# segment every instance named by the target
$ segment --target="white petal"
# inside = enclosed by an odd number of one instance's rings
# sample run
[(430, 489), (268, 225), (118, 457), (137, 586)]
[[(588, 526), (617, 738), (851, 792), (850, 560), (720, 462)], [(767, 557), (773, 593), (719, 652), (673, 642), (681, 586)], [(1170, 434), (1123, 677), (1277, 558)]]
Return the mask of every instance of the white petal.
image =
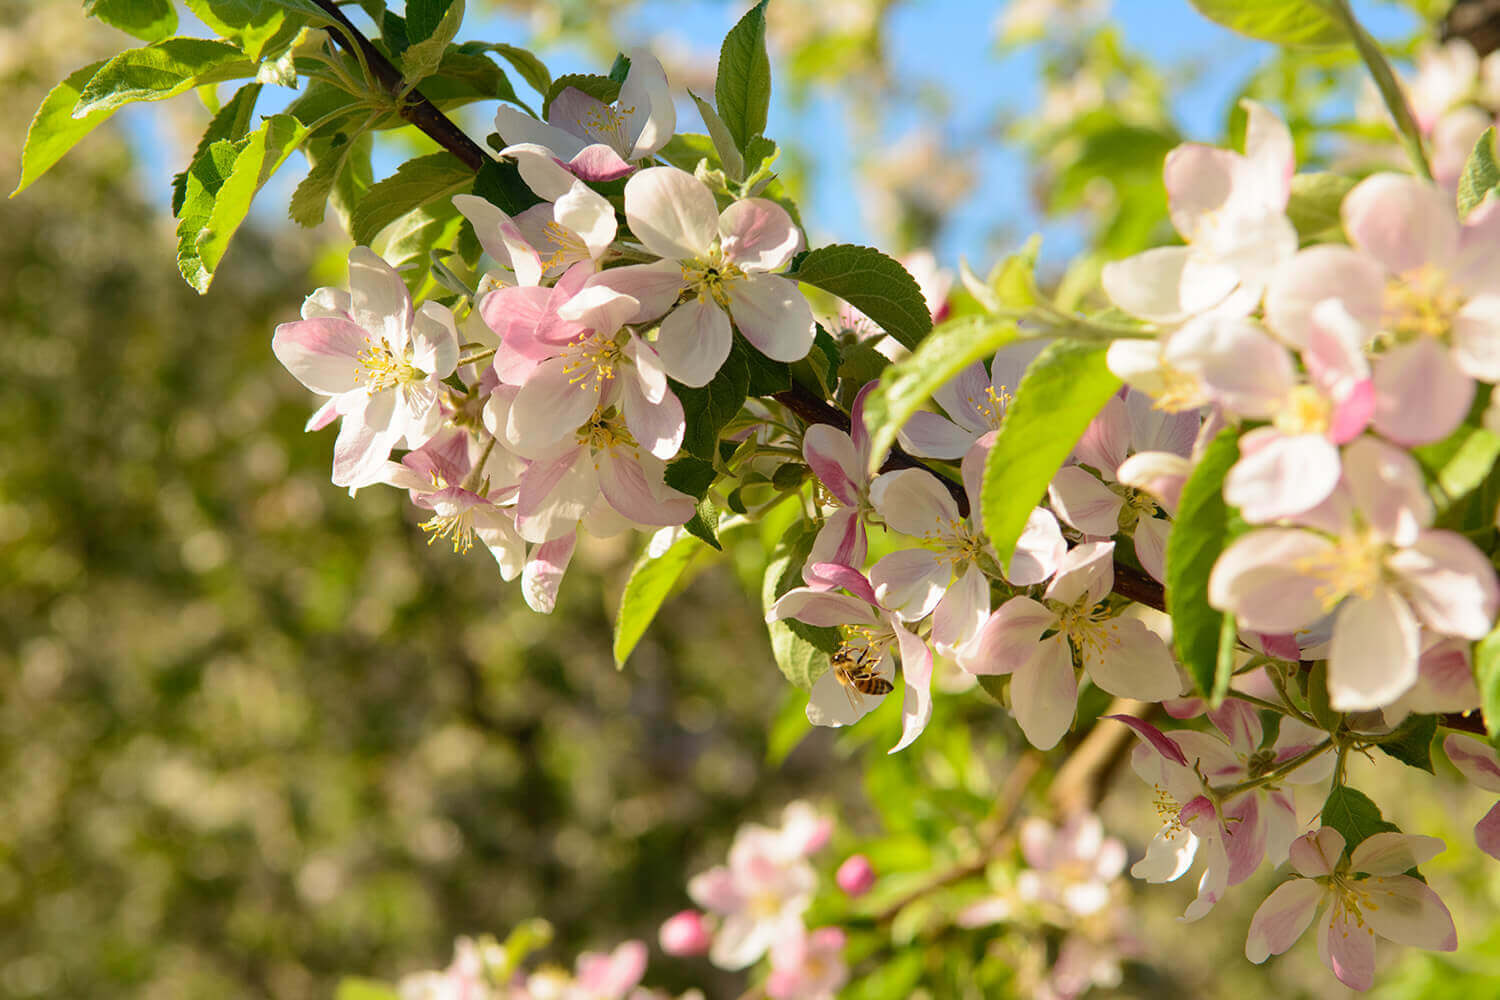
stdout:
[(670, 377), (690, 387), (702, 387), (711, 381), (730, 353), (732, 340), (729, 318), (710, 298), (694, 298), (678, 306), (662, 320), (656, 347), (663, 368)]
[(740, 279), (729, 282), (724, 286), (730, 301), (730, 311), (736, 326), (749, 342), (770, 359), (789, 362), (799, 360), (807, 355), (815, 335), (815, 322), (809, 305), (793, 281), (774, 275), (759, 273), (749, 273)]
[(689, 260), (707, 256), (717, 233), (718, 211), (712, 194), (704, 184), (692, 175), (673, 167), (652, 167), (634, 173), (625, 184), (625, 212), (632, 233), (651, 252), (667, 259)]
[(1066, 641), (1056, 635), (1040, 643), (1032, 657), (1012, 674), (1010, 696), (1015, 717), (1027, 739), (1037, 749), (1045, 750), (1054, 747), (1071, 726), (1076, 708), (1076, 681), (1071, 652)]
[(1379, 708), (1393, 701), (1414, 684), (1418, 673), (1419, 629), (1415, 618), (1406, 602), (1391, 588), (1379, 585), (1369, 597), (1350, 596), (1336, 616), (1328, 669), (1329, 702), (1337, 712)]

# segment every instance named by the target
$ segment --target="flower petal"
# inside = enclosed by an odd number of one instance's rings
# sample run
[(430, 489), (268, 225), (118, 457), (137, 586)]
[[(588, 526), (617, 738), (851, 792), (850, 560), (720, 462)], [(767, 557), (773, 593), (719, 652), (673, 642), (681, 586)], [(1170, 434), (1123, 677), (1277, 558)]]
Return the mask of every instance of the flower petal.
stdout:
[(1245, 948), (1246, 957), (1253, 963), (1261, 964), (1271, 955), (1284, 953), (1300, 938), (1312, 921), (1323, 894), (1323, 888), (1313, 879), (1295, 878), (1279, 886), (1260, 905), (1252, 918)]
[(734, 202), (719, 215), (718, 229), (725, 258), (749, 271), (770, 271), (779, 269), (789, 262), (802, 245), (802, 236), (787, 211), (775, 202), (759, 198), (748, 198)]
[(1432, 950), (1450, 952), (1457, 949), (1456, 931), (1450, 912), (1433, 889), (1412, 876), (1399, 875), (1392, 877), (1367, 879), (1362, 886), (1371, 898), (1370, 903), (1360, 907), (1360, 915), (1380, 935), (1396, 943)]
[(704, 184), (691, 174), (673, 167), (645, 168), (632, 175), (625, 185), (625, 212), (632, 233), (652, 253), (667, 259), (690, 260), (706, 256), (712, 248), (717, 231), (719, 213), (712, 194)]
[(732, 345), (732, 336), (729, 319), (711, 299), (700, 297), (684, 302), (666, 316), (661, 324), (656, 347), (663, 368), (670, 377), (690, 387), (699, 387), (709, 384), (729, 355)]
[(272, 341), (272, 351), (285, 368), (307, 388), (324, 395), (336, 395), (359, 388), (361, 367), (356, 358), (369, 345), (365, 331), (348, 319), (333, 317), (321, 317), (279, 324), (276, 328)]
[(1071, 652), (1065, 639), (1057, 634), (1039, 644), (1030, 658), (1012, 673), (1010, 695), (1014, 716), (1027, 739), (1036, 749), (1045, 750), (1054, 747), (1071, 726), (1076, 709), (1077, 687)]
[(1386, 565), (1399, 576), (1401, 591), (1422, 623), (1438, 633), (1478, 640), (1488, 634), (1500, 605), (1500, 595), (1492, 563), (1466, 537), (1451, 531), (1430, 530), (1422, 532), (1413, 545), (1392, 555)]
[(1379, 708), (1392, 702), (1414, 684), (1417, 678), (1420, 634), (1416, 619), (1407, 603), (1391, 587), (1380, 585), (1367, 597), (1353, 595), (1347, 599), (1336, 615), (1328, 668), (1328, 689), (1331, 706), (1337, 711), (1354, 711)]
[(1376, 402), (1373, 425), (1383, 436), (1400, 445), (1419, 445), (1441, 440), (1457, 428), (1468, 412), (1474, 395), (1474, 380), (1462, 371), (1442, 344), (1429, 337), (1393, 348), (1380, 359), (1374, 368)]
[(812, 345), (816, 326), (810, 306), (793, 281), (775, 275), (752, 272), (739, 279), (726, 283), (724, 287), (730, 301), (730, 312), (738, 329), (753, 346), (772, 360), (791, 362), (805, 357)]
[(920, 638), (903, 628), (897, 628), (896, 634), (901, 654), (904, 689), (902, 714), (903, 726), (901, 739), (888, 753), (895, 753), (909, 746), (924, 730), (931, 719), (932, 711), (930, 688), (933, 665), (932, 652)]

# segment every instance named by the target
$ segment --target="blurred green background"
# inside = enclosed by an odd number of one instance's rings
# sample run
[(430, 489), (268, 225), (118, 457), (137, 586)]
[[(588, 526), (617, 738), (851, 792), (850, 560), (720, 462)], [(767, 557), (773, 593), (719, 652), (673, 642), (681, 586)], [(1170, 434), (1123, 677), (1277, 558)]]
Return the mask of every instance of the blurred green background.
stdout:
[[(710, 569), (670, 603), (623, 673), (610, 660), (610, 617), (633, 555), (629, 539), (590, 544), (576, 559), (554, 616), (532, 615), (480, 549), (463, 558), (427, 544), (403, 495), (372, 488), (353, 501), (327, 481), (333, 433), (302, 433), (313, 400), (270, 356), (270, 333), (315, 285), (342, 281), (340, 233), (295, 231), (273, 206), (240, 235), (210, 295), (199, 298), (175, 274), (173, 229), (157, 192), (145, 193), (130, 143), (107, 127), (5, 209), (0, 277), (0, 998), (326, 998), (344, 973), (386, 977), (445, 964), (455, 935), (503, 931), (531, 915), (557, 926), (556, 959), (635, 935), (653, 941), (660, 920), (686, 905), (686, 877), (717, 862), (741, 822), (772, 820), (786, 800), (803, 795), (840, 810), (839, 849), (866, 848), (882, 871), (917, 879), (964, 856), (1014, 757), (1015, 727), (977, 692), (941, 694), (935, 724), (912, 751), (886, 758), (897, 725), (888, 711), (851, 734), (807, 733), (799, 698), (774, 670), (755, 599), (726, 568)], [(1491, 996), (1500, 977), (1500, 875), (1472, 846), (1469, 828), (1489, 804), (1382, 760), (1368, 787), (1406, 829), (1448, 837), (1451, 850), (1427, 872), (1459, 918), (1461, 952), (1451, 959), (1388, 951), (1379, 997)], [(1279, 878), (1265, 872), (1191, 932), (1176, 923), (1193, 885), (1131, 889), (1143, 952), (1116, 996), (1339, 996), (1309, 944), (1261, 969), (1241, 957), (1249, 914)], [(82, 17), (76, 3), (0, 0), (0, 156), (12, 181), (30, 113), (55, 80), (124, 40)], [(982, 890), (970, 884), (892, 929), (889, 947), (915, 958), (906, 995), (979, 996), (972, 969), (991, 963), (997, 984), (1033, 941), (944, 936), (953, 910)], [(1133, 778), (1123, 774), (1102, 811), (1137, 856), (1156, 821)], [(651, 982), (733, 997), (742, 980), (654, 954)], [(192, 102), (174, 103), (164, 133), (191, 143)]]

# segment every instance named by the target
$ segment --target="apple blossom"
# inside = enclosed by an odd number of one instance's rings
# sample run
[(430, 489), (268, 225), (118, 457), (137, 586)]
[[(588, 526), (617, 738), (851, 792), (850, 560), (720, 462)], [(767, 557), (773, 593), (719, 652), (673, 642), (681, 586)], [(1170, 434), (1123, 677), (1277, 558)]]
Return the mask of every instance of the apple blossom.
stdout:
[(1125, 845), (1116, 838), (1104, 836), (1102, 823), (1092, 812), (1073, 815), (1060, 829), (1037, 817), (1030, 817), (1022, 822), (1018, 838), (1023, 857), (1029, 866), (1017, 875), (1016, 890), (1022, 900), (1061, 908), (1073, 917), (1088, 917), (1101, 911), (1111, 900), (1111, 885), (1123, 870), (1126, 860)]
[(833, 1000), (848, 979), (848, 970), (842, 955), (846, 940), (843, 931), (835, 927), (824, 927), (808, 932), (800, 928), (778, 939), (771, 948), (771, 972), (765, 984), (766, 995), (774, 1000)]
[(1347, 841), (1337, 830), (1326, 826), (1296, 839), (1290, 849), (1291, 863), (1301, 877), (1282, 884), (1260, 905), (1252, 919), (1245, 950), (1247, 959), (1258, 964), (1289, 949), (1313, 922), (1319, 904), (1324, 907), (1318, 922), (1318, 956), (1343, 984), (1359, 991), (1373, 984), (1375, 933), (1395, 942), (1438, 951), (1454, 951), (1458, 943), (1451, 915), (1436, 893), (1423, 882), (1404, 873), (1441, 852), (1444, 844), (1436, 838), (1381, 831), (1363, 840), (1341, 861)]
[[(1481, 739), (1462, 733), (1451, 733), (1444, 739), (1444, 751), (1466, 780), (1487, 792), (1500, 792), (1500, 760), (1493, 747)], [(1476, 843), (1484, 852), (1500, 860), (1500, 802), (1497, 802), (1476, 825), (1474, 829)]]
[(930, 458), (960, 459), (986, 434), (998, 430), (1006, 408), (1027, 368), (1047, 344), (1042, 338), (1012, 344), (995, 354), (988, 374), (982, 362), (974, 362), (933, 393), (933, 398), (948, 416), (928, 411), (917, 411), (898, 432), (899, 443), (911, 454)]
[(690, 957), (707, 954), (712, 942), (711, 935), (704, 915), (696, 910), (684, 909), (662, 923), (658, 937), (659, 943), (664, 953), (677, 957)]
[(870, 499), (870, 435), (864, 419), (864, 402), (877, 383), (866, 384), (856, 396), (850, 414), (851, 430), (847, 433), (823, 423), (808, 427), (803, 438), (803, 456), (829, 497), (841, 505), (827, 519), (819, 530), (803, 570), (804, 581), (813, 588), (831, 589), (837, 586), (836, 581), (822, 578), (815, 569), (820, 565), (830, 563), (861, 571), (864, 566), (868, 545), (865, 521), (873, 509)]
[(868, 858), (863, 854), (854, 854), (847, 858), (836, 871), (835, 880), (840, 889), (851, 898), (857, 898), (868, 892), (876, 883), (876, 873)]

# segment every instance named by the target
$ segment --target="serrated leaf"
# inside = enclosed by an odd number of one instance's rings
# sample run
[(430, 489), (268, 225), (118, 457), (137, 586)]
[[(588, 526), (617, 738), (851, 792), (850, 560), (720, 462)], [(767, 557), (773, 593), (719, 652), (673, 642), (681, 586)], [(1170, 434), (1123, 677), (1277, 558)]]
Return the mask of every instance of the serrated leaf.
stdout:
[[(238, 45), (250, 59), (257, 61), (289, 44), (309, 18), (305, 13), (291, 14), (284, 6), (265, 0), (185, 0), (187, 7), (211, 29), (223, 38)], [(314, 24), (327, 21), (327, 15), (314, 7)]]
[(718, 472), (711, 462), (688, 456), (671, 461), (664, 469), (664, 480), (667, 486), (700, 500), (706, 495), (708, 490), (717, 477)]
[(201, 84), (255, 75), (255, 64), (247, 59), (236, 46), (221, 41), (175, 36), (141, 48), (127, 50), (108, 60), (91, 78), (81, 92), (72, 114), (79, 117), (110, 110), (131, 102), (160, 100), (172, 97)]
[(968, 316), (938, 325), (910, 356), (885, 368), (877, 387), (866, 400), (864, 409), (866, 424), (871, 430), (871, 474), (877, 472), (900, 430), (911, 416), (923, 406), (936, 390), (948, 382), (967, 366), (991, 355), (1016, 339), (1019, 332), (1014, 322), (996, 320), (989, 317)]
[(486, 162), (481, 168), (475, 180), (473, 194), (486, 200), (511, 216), (517, 215), (542, 201), (524, 182), (515, 161), (507, 160)]
[(615, 621), (613, 653), (617, 670), (622, 667), (694, 556), (703, 549), (702, 541), (690, 535), (682, 535), (660, 554), (652, 556), (650, 546), (636, 563), (626, 584)]
[(414, 44), (431, 37), (437, 32), (441, 23), (456, 0), (406, 0), (404, 15), (409, 43)]
[[(413, 4), (408, 2), (407, 11), (408, 17), (407, 24), (408, 46), (401, 56), (405, 86), (412, 87), (436, 72), (449, 46), (461, 26), (465, 13), (465, 0), (419, 0), (418, 6), (425, 9), (422, 26), (426, 33), (419, 33), (410, 20)], [(432, 25), (427, 23), (440, 6), (443, 12)]]
[(451, 199), (452, 195), (467, 191), (474, 185), (475, 173), (454, 155), (445, 151), (424, 156), (403, 163), (393, 175), (374, 184), (354, 211), (351, 236), (356, 244), (367, 245), (387, 226), (408, 213), (438, 200)]
[(85, 0), (84, 13), (146, 42), (154, 42), (170, 36), (178, 28), (178, 15), (171, 0)]
[[(306, 129), (292, 115), (280, 114), (266, 119), (262, 126), (239, 143), (235, 143), (236, 156), (211, 199), (206, 218), (200, 218), (191, 254), (184, 256), (185, 246), (183, 239), (192, 230), (179, 227), (179, 266), (187, 265), (183, 275), (200, 294), (206, 292), (232, 237), (247, 216), (254, 196), (305, 137)], [(185, 203), (183, 223), (188, 223)]]
[(114, 109), (97, 111), (80, 118), (74, 118), (71, 113), (84, 88), (106, 62), (101, 60), (75, 71), (47, 94), (30, 124), (22, 153), (22, 172), (17, 186), (9, 196), (14, 197), (41, 177), (76, 144), (110, 116)]
[(740, 355), (748, 373), (747, 396), (768, 396), (791, 389), (790, 367), (787, 363), (771, 359), (749, 344), (742, 335), (735, 335), (732, 350)]
[(473, 100), (485, 100), (496, 99), (519, 105), (521, 103), (504, 71), (485, 55), (466, 51), (451, 46), (443, 54), (435, 76), (429, 78), (423, 85), (423, 94), (439, 106), (453, 106)]
[(710, 104), (689, 90), (689, 95), (698, 108), (726, 176), (730, 181), (738, 183), (745, 178), (745, 160), (739, 149), (735, 148), (734, 140), (723, 121)]
[(546, 92), (543, 107), (543, 119), (549, 114), (552, 103), (561, 92), (571, 87), (591, 96), (605, 104), (613, 104), (618, 98), (621, 84), (609, 77), (590, 74), (567, 74), (554, 80)]
[(834, 245), (807, 252), (800, 256), (787, 276), (830, 292), (861, 311), (890, 336), (909, 349), (915, 349), (932, 328), (931, 314), (917, 282), (902, 265), (873, 248), (851, 245)]
[(211, 218), (216, 196), (228, 179), (242, 147), (249, 140), (243, 140), (239, 143), (215, 142), (188, 167), (182, 210), (179, 214), (178, 237), (178, 265), (184, 279), (193, 287), (201, 291), (207, 288), (212, 277), (203, 266), (197, 247), (198, 236)]
[(723, 547), (717, 536), (717, 529), (720, 517), (720, 509), (710, 500), (706, 498), (696, 503), (694, 515), (682, 526), (687, 533), (699, 539), (717, 551), (722, 551)]
[(1495, 126), (1491, 125), (1474, 145), (1474, 150), (1464, 162), (1464, 171), (1458, 178), (1458, 218), (1464, 218), (1500, 184), (1500, 164), (1495, 161)]
[(1444, 440), (1412, 449), (1413, 456), (1432, 476), (1442, 490), (1450, 504), (1466, 496), (1482, 484), (1500, 456), (1500, 436), (1484, 428), (1463, 424)]
[(617, 54), (611, 65), (608, 74), (609, 78), (623, 85), (629, 73), (631, 65), (631, 59), (622, 52)]
[(765, 132), (771, 93), (771, 70), (766, 45), (766, 0), (761, 0), (745, 14), (726, 36), (721, 47), (715, 83), (715, 101), (718, 112), (739, 150), (746, 153), (752, 139)]
[(1330, 45), (1348, 41), (1348, 37), (1341, 23), (1317, 0), (1190, 0), (1193, 6), (1206, 17), (1230, 29), (1253, 38), (1285, 45)]
[(1237, 434), (1232, 430), (1224, 430), (1208, 445), (1184, 487), (1167, 542), (1165, 574), (1167, 609), (1173, 620), (1173, 644), (1179, 660), (1186, 668), (1198, 692), (1216, 707), (1226, 693), (1232, 666), (1222, 671), (1219, 654), (1221, 635), (1229, 616), (1208, 604), (1208, 582), (1211, 571), (1226, 543), (1228, 512), (1222, 497), (1223, 480), (1239, 457)]
[(371, 247), (400, 273), (415, 301), (437, 294), (439, 286), (431, 274), (431, 254), (435, 248), (452, 246), (466, 220), (446, 198), (408, 213), (382, 232)]
[(696, 388), (674, 382), (669, 383), (682, 404), (686, 425), (683, 447), (689, 454), (705, 461), (713, 460), (720, 432), (739, 412), (749, 394), (750, 376), (743, 351), (733, 349), (722, 367), (707, 385)]
[(507, 60), (527, 84), (540, 95), (547, 96), (552, 86), (552, 78), (545, 64), (536, 56), (528, 50), (512, 45), (501, 43), (468, 42), (459, 46), (460, 51), (477, 53), (487, 51), (493, 52)]
[(311, 165), (309, 172), (293, 191), (288, 210), (289, 217), (300, 226), (311, 228), (321, 224), (325, 216), (327, 202), (355, 144), (354, 140), (340, 136), (328, 143), (319, 143), (317, 152), (310, 142), (305, 150)]
[(1381, 739), (1377, 746), (1384, 753), (1410, 766), (1435, 774), (1431, 756), (1431, 745), (1437, 730), (1437, 717), (1433, 715), (1421, 715), (1411, 714), (1396, 729)]
[(1500, 749), (1500, 625), (1474, 646), (1473, 658), (1475, 682), (1479, 689), (1481, 699), (1480, 704), (1491, 744)]
[[(249, 83), (238, 89), (232, 97), (216, 113), (197, 144), (193, 158), (200, 157), (211, 144), (218, 141), (237, 142), (249, 133), (253, 111), (263, 86), (258, 83)], [(185, 196), (187, 174), (185, 170), (174, 177), (173, 184), (174, 193), (172, 207), (174, 217), (180, 214)]]
[(1330, 242), (1342, 242), (1344, 238), (1341, 217), (1341, 207), (1344, 197), (1358, 183), (1355, 178), (1329, 172), (1316, 172), (1293, 175), (1286, 214), (1293, 224), (1302, 245)]
[(1382, 832), (1399, 832), (1399, 828), (1383, 819), (1377, 805), (1361, 792), (1344, 785), (1334, 785), (1324, 803), (1321, 813), (1321, 823), (1337, 830), (1345, 838), (1347, 854), (1371, 835)]
[(1049, 483), (1092, 420), (1122, 383), (1105, 365), (1106, 344), (1058, 340), (1041, 353), (1027, 369), (1007, 410), (985, 464), (981, 501), (985, 527), (1000, 562), (1007, 566), (1032, 510), (1042, 501)]

